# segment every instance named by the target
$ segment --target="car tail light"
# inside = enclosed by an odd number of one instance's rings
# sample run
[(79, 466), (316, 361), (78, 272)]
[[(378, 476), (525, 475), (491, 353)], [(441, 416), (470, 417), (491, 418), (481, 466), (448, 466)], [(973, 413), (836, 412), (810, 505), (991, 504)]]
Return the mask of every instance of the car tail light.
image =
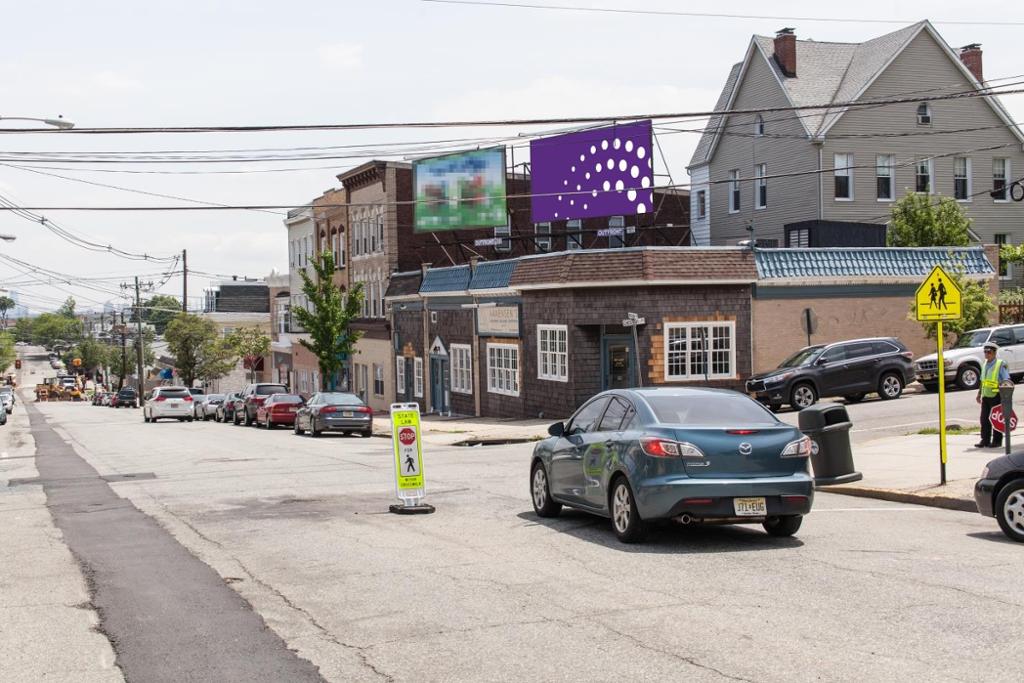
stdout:
[(357, 412), (365, 414), (372, 414), (372, 409), (367, 406), (360, 406), (355, 409), (355, 412)]
[(811, 456), (812, 446), (812, 442), (809, 437), (805, 436), (800, 439), (791, 442), (782, 450), (781, 457), (785, 458), (790, 457), (795, 458)]
[(808, 499), (808, 496), (798, 495), (782, 495), (781, 498), (782, 502), (788, 505), (801, 505), (806, 503)]
[(321, 414), (334, 413), (339, 411), (339, 408), (335, 406), (324, 406), (320, 411)]
[(749, 435), (758, 433), (759, 430), (747, 429), (734, 429), (730, 430), (727, 430), (726, 433), (732, 435)]
[(166, 397), (162, 395), (160, 395), (154, 400), (157, 402), (166, 401)]
[(193, 397), (190, 395), (186, 395), (183, 400), (187, 402), (191, 402), (193, 401)]
[(913, 352), (908, 350), (901, 353), (900, 355), (907, 359), (913, 362), (914, 356)]
[(640, 440), (641, 447), (645, 454), (655, 457), (691, 459), (704, 459), (704, 454), (699, 448), (692, 444), (684, 442), (679, 442), (657, 438), (645, 438)]
[(685, 505), (711, 505), (715, 500), (711, 498), (693, 498), (691, 499), (686, 499), (681, 502)]
[(289, 412), (290, 407), (295, 404), (285, 404), (272, 404), (271, 409), (272, 412)]

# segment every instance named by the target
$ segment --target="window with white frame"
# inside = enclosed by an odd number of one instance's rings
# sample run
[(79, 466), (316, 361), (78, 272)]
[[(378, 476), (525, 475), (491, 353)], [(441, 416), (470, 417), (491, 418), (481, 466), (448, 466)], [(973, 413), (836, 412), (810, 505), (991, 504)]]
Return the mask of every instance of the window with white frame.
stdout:
[(853, 200), (853, 154), (847, 153), (834, 154), (834, 196), (837, 201)]
[(419, 357), (414, 357), (414, 396), (422, 399), (424, 390), (424, 373), (423, 358)]
[(895, 159), (894, 155), (876, 155), (876, 195), (878, 200), (892, 200), (894, 197), (894, 175)]
[(970, 201), (971, 191), (971, 161), (969, 157), (954, 157), (954, 198), (959, 201)]
[(578, 250), (583, 248), (582, 223), (580, 219), (567, 220), (566, 229), (567, 250)]
[(919, 193), (930, 193), (932, 190), (932, 159), (927, 158), (923, 159), (918, 159), (915, 164), (915, 191)]
[(665, 376), (668, 381), (679, 380), (728, 379), (736, 377), (735, 342), (735, 323), (731, 321), (711, 322), (665, 323)]
[(379, 208), (376, 219), (377, 241), (378, 241), (379, 251), (384, 252), (385, 250), (385, 216), (383, 208)]
[(539, 253), (543, 253), (550, 252), (552, 247), (551, 226), (550, 222), (535, 223), (535, 250)]
[(378, 294), (379, 283), (371, 281), (369, 285), (369, 292), (368, 297), (371, 303), (371, 309), (370, 313), (371, 317), (376, 318), (380, 317), (379, 305), (380, 301)]
[(918, 125), (931, 125), (932, 121), (932, 115), (930, 107), (927, 103), (920, 103), (917, 108), (917, 121)]
[(402, 356), (396, 356), (396, 390), (399, 395), (404, 395), (406, 390), (405, 383), (405, 367), (406, 359)]
[(1006, 201), (1010, 198), (1007, 179), (1010, 173), (1010, 160), (1006, 158), (994, 158), (992, 163), (993, 189), (994, 197), (995, 201)]
[(702, 219), (706, 218), (706, 190), (699, 190), (696, 194), (696, 200), (697, 218)]
[[(1004, 280), (1009, 280), (1013, 278), (1012, 265), (1002, 258), (1001, 252), (1000, 254), (998, 264), (999, 279)], [(1010, 234), (994, 234), (994, 241), (1000, 248), (1000, 252), (1003, 245), (1011, 244)]]
[(487, 344), (487, 362), (488, 392), (513, 396), (519, 396), (519, 350), (516, 345), (504, 344)]
[(618, 232), (609, 232), (608, 238), (609, 242), (608, 246), (611, 248), (622, 248), (625, 244), (624, 236), (625, 232), (625, 220), (624, 216), (611, 216), (608, 220), (608, 226), (610, 230)]
[(755, 165), (755, 209), (763, 209), (767, 207), (767, 165), (763, 163)]
[(380, 310), (380, 318), (386, 318), (385, 298), (387, 287), (386, 281), (382, 280), (379, 284), (378, 291)]
[(472, 369), (472, 357), (470, 345), (452, 344), (450, 348), (451, 368), (451, 388), (454, 393), (473, 394)]
[(494, 246), (494, 250), (498, 252), (506, 252), (511, 251), (511, 226), (507, 224), (503, 226), (496, 226), (494, 229), (494, 237), (498, 238), (502, 238), (500, 242)]
[(374, 379), (374, 395), (379, 396), (384, 396), (385, 392), (385, 388), (384, 369), (383, 365), (375, 364), (373, 365)]
[(764, 119), (762, 115), (758, 114), (755, 118), (754, 125), (754, 134), (756, 137), (765, 136), (765, 123)]
[(567, 325), (537, 325), (538, 351), (538, 379), (566, 382), (568, 381), (568, 370)]
[(736, 213), (740, 211), (741, 205), (740, 174), (739, 170), (732, 170), (728, 172), (729, 182), (729, 213)]

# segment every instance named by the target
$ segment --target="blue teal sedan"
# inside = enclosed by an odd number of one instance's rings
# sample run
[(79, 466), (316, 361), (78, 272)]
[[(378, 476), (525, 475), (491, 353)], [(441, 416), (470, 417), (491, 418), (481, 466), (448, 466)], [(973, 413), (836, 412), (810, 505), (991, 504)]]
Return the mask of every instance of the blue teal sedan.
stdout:
[(556, 517), (565, 505), (610, 518), (617, 537), (624, 542), (642, 541), (649, 521), (674, 518), (683, 523), (760, 523), (770, 535), (781, 537), (795, 535), (813, 503), (814, 484), (807, 467), (812, 442), (796, 428), (782, 422), (759, 403), (742, 394), (726, 390), (695, 388), (636, 389), (607, 391), (588, 400), (567, 422), (551, 425), (548, 438), (535, 445), (530, 472), (530, 489), (535, 512), (542, 517)]

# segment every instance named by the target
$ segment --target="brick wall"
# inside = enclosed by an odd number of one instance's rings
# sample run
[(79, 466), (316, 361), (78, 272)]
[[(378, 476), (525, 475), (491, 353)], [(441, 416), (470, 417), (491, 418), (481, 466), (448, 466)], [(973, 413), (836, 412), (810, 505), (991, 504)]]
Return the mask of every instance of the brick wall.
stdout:
[[(449, 354), (449, 361), (448, 370), (451, 371), (451, 344), (462, 344), (472, 346), (475, 317), (473, 309), (460, 309), (447, 308), (439, 310), (431, 311), (428, 315), (428, 336), (427, 343), (432, 344), (435, 338), (440, 337)], [(451, 411), (456, 414), (467, 415), (474, 415), (475, 411), (474, 395), (450, 391)], [(432, 379), (429, 375), (429, 358), (427, 362), (426, 392), (429, 392), (430, 383)], [(485, 370), (486, 359), (482, 358)], [(429, 322), (435, 318), (437, 322)], [(475, 374), (478, 368), (474, 368)]]

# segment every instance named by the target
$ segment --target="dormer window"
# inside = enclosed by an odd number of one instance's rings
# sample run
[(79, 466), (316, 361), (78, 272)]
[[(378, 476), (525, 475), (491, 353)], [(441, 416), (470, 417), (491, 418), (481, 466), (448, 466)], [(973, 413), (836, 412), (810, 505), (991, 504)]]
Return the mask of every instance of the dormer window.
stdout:
[(918, 125), (931, 125), (932, 121), (932, 114), (929, 105), (925, 103), (921, 103), (917, 109), (917, 121)]
[(754, 125), (754, 135), (758, 137), (764, 136), (765, 132), (765, 128), (763, 116), (759, 114), (755, 117)]

